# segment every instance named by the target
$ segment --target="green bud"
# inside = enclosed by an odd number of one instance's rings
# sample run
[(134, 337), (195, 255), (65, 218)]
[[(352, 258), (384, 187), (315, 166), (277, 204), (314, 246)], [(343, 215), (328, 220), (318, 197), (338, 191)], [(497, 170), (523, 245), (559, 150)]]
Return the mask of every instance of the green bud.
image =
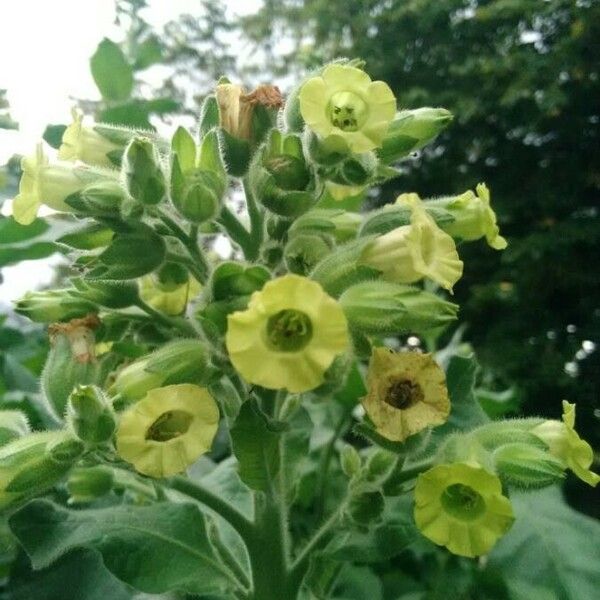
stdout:
[(213, 272), (208, 286), (211, 300), (219, 301), (231, 299), (236, 297), (249, 296), (254, 292), (262, 289), (265, 283), (271, 279), (271, 273), (264, 267), (257, 265), (245, 265), (231, 261), (227, 261), (219, 264)]
[(161, 170), (158, 153), (153, 143), (148, 138), (136, 137), (131, 142), (124, 153), (123, 169), (127, 190), (130, 196), (142, 204), (157, 204), (165, 197), (165, 188), (164, 177)]
[(15, 410), (0, 410), (0, 446), (2, 446), (13, 440), (21, 437), (30, 432), (29, 424), (26, 416), (21, 411)]
[(191, 137), (186, 131), (187, 137), (178, 130), (179, 135), (173, 138), (173, 151), (171, 167), (171, 200), (181, 215), (191, 222), (198, 223), (213, 219), (220, 210), (227, 185), (227, 175), (221, 159), (218, 137), (215, 130), (208, 132), (203, 139), (197, 156)]
[(328, 209), (312, 209), (296, 219), (289, 228), (289, 233), (290, 237), (298, 233), (317, 233), (321, 235), (333, 237), (337, 243), (342, 243), (355, 238), (362, 221), (362, 215), (344, 210)]
[(186, 268), (182, 265), (178, 263), (166, 262), (158, 269), (156, 275), (159, 284), (164, 291), (173, 291), (183, 285), (188, 283), (189, 279), (189, 274)]
[(397, 454), (383, 449), (376, 449), (368, 456), (365, 467), (365, 475), (370, 482), (374, 482), (381, 486), (390, 476), (396, 467), (398, 460)]
[(80, 440), (90, 444), (98, 444), (109, 440), (115, 429), (115, 418), (111, 406), (101, 390), (94, 385), (76, 386), (69, 397), (67, 408), (67, 421), (74, 432)]
[(350, 478), (354, 477), (360, 470), (362, 465), (362, 461), (360, 456), (354, 447), (348, 444), (342, 448), (340, 455), (341, 467), (345, 475)]
[(301, 233), (292, 237), (286, 245), (284, 251), (284, 257), (287, 267), (291, 272), (302, 275), (306, 275), (311, 272), (318, 262), (330, 254), (333, 244), (328, 242), (323, 236), (312, 234), (307, 234)]
[(145, 396), (148, 391), (155, 388), (173, 384), (186, 383), (205, 385), (211, 382), (217, 374), (211, 362), (206, 345), (203, 341), (188, 339), (174, 341), (161, 347), (153, 353), (140, 358), (124, 368), (117, 374), (116, 378), (109, 391), (113, 395), (118, 394), (125, 402), (132, 402), (140, 399)]
[(87, 186), (77, 194), (68, 197), (65, 202), (74, 209), (76, 213), (86, 216), (101, 217), (113, 217), (119, 215), (126, 198), (126, 192), (118, 181), (109, 179), (104, 181), (100, 181)]
[(29, 434), (12, 441), (0, 448), (0, 509), (40, 494), (51, 488), (62, 479), (79, 457), (83, 449), (81, 443), (73, 439), (65, 432), (56, 431)]
[(135, 305), (138, 301), (138, 289), (136, 283), (131, 281), (92, 281), (81, 278), (75, 278), (71, 281), (75, 288), (71, 293), (76, 296), (102, 306), (115, 309), (124, 308)]
[(453, 117), (450, 112), (442, 108), (434, 108), (425, 107), (414, 110), (404, 110), (397, 113), (384, 138), (382, 147), (376, 152), (383, 162), (389, 164), (421, 148), (437, 137), (452, 121)]
[(114, 482), (114, 477), (113, 472), (110, 468), (103, 466), (96, 466), (92, 467), (82, 467), (73, 469), (68, 478), (67, 487), (70, 496), (69, 503), (86, 503), (91, 502), (109, 493), (112, 489)]
[(370, 335), (410, 333), (424, 334), (443, 327), (457, 318), (458, 305), (444, 300), (436, 295), (414, 287), (382, 281), (366, 281), (350, 287), (340, 296), (340, 302), (351, 327)]
[(324, 177), (330, 181), (343, 186), (364, 186), (377, 181), (378, 175), (378, 160), (373, 152), (369, 152), (358, 155), (353, 155), (332, 166), (324, 170)]
[(43, 323), (49, 323), (61, 321), (66, 321), (78, 317), (82, 317), (95, 310), (94, 304), (83, 299), (73, 296), (69, 289), (61, 289), (36, 292), (29, 292), (21, 299), (16, 303), (15, 312), (25, 316), (33, 321)]
[(373, 492), (364, 492), (353, 495), (348, 503), (346, 511), (347, 516), (355, 523), (361, 526), (365, 526), (379, 519), (384, 509), (384, 500), (383, 496), (379, 491)]
[(76, 319), (68, 323), (53, 324), (50, 329), (51, 347), (41, 377), (41, 389), (49, 405), (53, 410), (56, 417), (60, 418), (64, 415), (69, 395), (76, 385), (96, 383), (98, 379), (102, 379), (101, 364), (96, 362), (95, 355), (95, 341), (93, 330), (99, 323), (96, 317), (91, 316), (84, 319)]
[(539, 488), (553, 484), (563, 479), (566, 466), (563, 462), (553, 456), (546, 450), (524, 443), (504, 444), (494, 452), (495, 466), (499, 475), (507, 484), (520, 488)]
[(293, 134), (284, 134), (273, 128), (267, 141), (257, 154), (250, 168), (250, 186), (257, 199), (272, 212), (284, 217), (295, 217), (305, 212), (314, 204), (320, 194), (315, 177), (305, 159), (303, 152), (301, 139)]

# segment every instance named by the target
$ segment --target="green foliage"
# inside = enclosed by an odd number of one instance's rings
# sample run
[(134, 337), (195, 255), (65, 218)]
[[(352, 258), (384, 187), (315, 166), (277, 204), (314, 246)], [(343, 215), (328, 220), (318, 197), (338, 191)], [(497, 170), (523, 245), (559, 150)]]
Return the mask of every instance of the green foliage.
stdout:
[(106, 509), (71, 511), (44, 500), (31, 503), (10, 518), (12, 530), (28, 553), (35, 569), (47, 567), (67, 552), (77, 547), (88, 547), (99, 551), (107, 569), (123, 581), (147, 593), (159, 593), (174, 589), (194, 594), (206, 594), (226, 587), (229, 574), (215, 558), (207, 536), (204, 519), (201, 512), (194, 505), (169, 503), (143, 507), (125, 506)]
[(99, 45), (90, 62), (92, 76), (104, 99), (110, 101), (122, 101), (127, 99), (131, 94), (133, 87), (133, 71), (126, 58), (119, 46), (110, 40), (105, 38)]

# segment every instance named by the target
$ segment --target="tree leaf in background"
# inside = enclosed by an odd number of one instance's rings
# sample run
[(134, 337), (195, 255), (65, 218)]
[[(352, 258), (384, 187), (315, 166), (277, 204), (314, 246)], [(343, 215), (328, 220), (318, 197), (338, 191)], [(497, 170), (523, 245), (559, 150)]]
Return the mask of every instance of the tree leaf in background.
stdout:
[(49, 568), (38, 571), (32, 571), (23, 564), (17, 563), (16, 567), (12, 569), (10, 581), (7, 586), (8, 598), (14, 600), (132, 600), (132, 595), (127, 586), (110, 574), (103, 565), (101, 555), (88, 549), (68, 553)]
[(9, 521), (12, 530), (30, 557), (34, 569), (42, 569), (53, 563), (70, 550), (83, 547), (96, 549), (101, 553), (106, 568), (118, 578), (141, 591), (155, 593), (177, 590), (193, 594), (206, 594), (226, 590), (230, 574), (217, 560), (208, 539), (203, 515), (196, 506), (189, 504), (162, 503), (149, 506), (115, 506), (107, 509), (69, 510), (44, 500), (35, 500), (12, 515)]
[(45, 130), (43, 134), (43, 139), (53, 148), (57, 149), (61, 146), (62, 142), (62, 138), (67, 126), (62, 124), (58, 124), (54, 125), (48, 125)]
[(135, 70), (142, 70), (162, 61), (163, 55), (163, 47), (159, 38), (155, 35), (151, 35), (136, 47), (133, 53), (135, 58), (134, 67)]
[(559, 487), (552, 487), (540, 491), (513, 493), (511, 498), (517, 518), (514, 526), (506, 536), (501, 539), (489, 557), (488, 568), (501, 570), (505, 575), (506, 584), (509, 588), (511, 600), (580, 600), (597, 598), (600, 579), (600, 523), (570, 508), (564, 501)]
[(123, 101), (130, 97), (133, 87), (133, 71), (126, 58), (119, 46), (107, 38), (104, 38), (91, 58), (90, 63), (93, 78), (104, 99), (111, 101)]
[(159, 98), (152, 100), (141, 100), (137, 99), (113, 106), (102, 111), (99, 115), (99, 119), (101, 122), (127, 126), (150, 130), (154, 129), (149, 120), (150, 114), (165, 114), (177, 111), (181, 108), (180, 103), (170, 98)]

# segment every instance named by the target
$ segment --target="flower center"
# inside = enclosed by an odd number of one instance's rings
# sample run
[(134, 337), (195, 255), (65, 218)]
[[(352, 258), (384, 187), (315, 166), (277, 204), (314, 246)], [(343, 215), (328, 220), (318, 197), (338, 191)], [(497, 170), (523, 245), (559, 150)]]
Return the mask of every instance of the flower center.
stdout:
[(384, 401), (392, 407), (403, 410), (413, 406), (424, 399), (424, 395), (421, 387), (419, 384), (407, 379), (394, 380), (389, 386), (385, 395)]
[(305, 347), (310, 341), (312, 337), (312, 324), (310, 318), (304, 313), (300, 311), (290, 309), (286, 309), (279, 312), (269, 318), (266, 329), (267, 339), (270, 346), (277, 351), (288, 352), (297, 351)]
[(464, 521), (470, 521), (476, 519), (484, 513), (486, 508), (484, 499), (477, 491), (470, 487), (463, 484), (452, 484), (446, 488), (441, 496), (441, 503), (445, 511), (452, 516)]
[(329, 103), (328, 110), (330, 122), (336, 127), (346, 132), (353, 132), (359, 130), (366, 120), (368, 113), (368, 107), (365, 101), (358, 95), (352, 92), (346, 91), (340, 91), (332, 95)]
[(148, 429), (146, 433), (145, 439), (160, 442), (165, 442), (185, 434), (188, 430), (193, 419), (192, 414), (179, 410), (172, 410), (164, 413), (153, 422)]

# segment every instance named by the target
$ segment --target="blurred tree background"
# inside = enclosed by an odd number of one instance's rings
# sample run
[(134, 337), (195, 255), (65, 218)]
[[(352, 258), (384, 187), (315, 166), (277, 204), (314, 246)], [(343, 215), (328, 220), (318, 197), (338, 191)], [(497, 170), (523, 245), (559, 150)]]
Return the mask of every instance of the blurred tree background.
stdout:
[[(520, 412), (559, 417), (562, 397), (578, 404), (578, 429), (596, 448), (600, 447), (600, 351), (600, 279), (597, 273), (600, 256), (600, 101), (600, 1), (592, 0), (264, 0), (257, 13), (235, 20), (229, 19), (223, 1), (200, 0), (192, 14), (178, 15), (158, 31), (143, 18), (147, 0), (116, 0), (116, 20), (124, 34), (122, 43), (103, 40), (91, 60), (91, 69), (103, 100), (80, 102), (83, 109), (103, 121), (146, 127), (197, 116), (200, 102), (222, 73), (247, 82), (288, 81), (338, 56), (362, 57), (373, 78), (386, 80), (395, 91), (400, 107), (441, 106), (454, 112), (455, 122), (432, 146), (402, 163), (403, 175), (388, 185), (374, 202), (392, 201), (399, 192), (416, 191), (423, 197), (462, 192), (485, 180), (510, 248), (499, 254), (480, 243), (461, 247), (467, 271), (455, 290), (466, 328), (462, 338), (472, 344), (484, 369), (482, 375), (487, 388), (513, 391), (495, 398), (498, 414)], [(575, 503), (590, 510), (592, 493), (574, 481), (569, 483)], [(65, 125), (49, 126), (45, 139), (56, 147)], [(232, 49), (244, 40), (254, 53), (242, 63)], [(0, 127), (16, 127), (7, 111), (0, 91)], [(10, 198), (15, 189), (9, 186), (3, 193)]]

